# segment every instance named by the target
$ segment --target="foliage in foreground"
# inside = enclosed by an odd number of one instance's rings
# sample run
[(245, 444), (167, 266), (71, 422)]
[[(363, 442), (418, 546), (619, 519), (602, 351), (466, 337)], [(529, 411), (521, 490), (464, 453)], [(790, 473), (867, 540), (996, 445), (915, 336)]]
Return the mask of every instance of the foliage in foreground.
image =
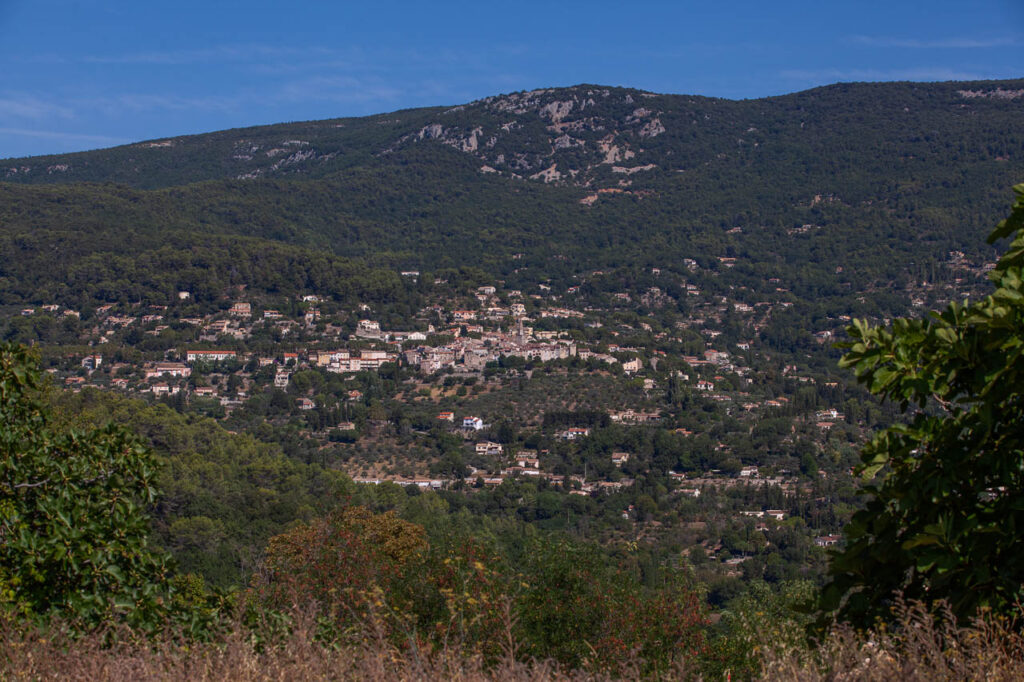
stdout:
[(891, 611), (891, 622), (864, 633), (847, 624), (835, 625), (817, 646), (765, 646), (761, 655), (760, 679), (811, 682), (837, 679), (868, 682), (954, 680), (989, 680), (993, 682), (1008, 682), (1024, 678), (1024, 637), (1010, 618), (990, 615), (972, 620), (967, 626), (959, 623), (945, 603), (905, 602), (897, 598)]
[(527, 559), (514, 566), (471, 538), (454, 538), (431, 547), (423, 528), (389, 513), (375, 514), (359, 507), (350, 507), (271, 539), (264, 568), (257, 574), (250, 595), (250, 622), (287, 622), (288, 611), (319, 609), (319, 639), (346, 645), (373, 632), (403, 651), (458, 651), (468, 658), (496, 664), (504, 656), (555, 661), (569, 669), (620, 671), (627, 664), (648, 675), (695, 661), (704, 649), (705, 613), (696, 592), (675, 577), (653, 588), (644, 586), (626, 568), (609, 566), (592, 546), (544, 537), (535, 539), (526, 549)]
[[(642, 676), (643, 662), (631, 653), (614, 674), (565, 668), (550, 660), (519, 660), (508, 650), (489, 665), (483, 658), (448, 649), (434, 651), (396, 647), (372, 629), (361, 641), (332, 647), (316, 642), (318, 623), (310, 614), (294, 613), (292, 630), (271, 642), (254, 647), (251, 629), (233, 626), (214, 641), (199, 644), (166, 633), (159, 639), (135, 639), (125, 630), (72, 637), (55, 623), (44, 629), (15, 627), (13, 621), (0, 618), (0, 678), (14, 680), (58, 679), (121, 680), (255, 681), (288, 679), (359, 680), (578, 680), (635, 679)], [(1024, 678), (1024, 638), (1003, 620), (988, 618), (960, 628), (948, 614), (937, 617), (920, 604), (901, 608), (893, 627), (860, 634), (848, 627), (834, 628), (816, 649), (801, 642), (773, 642), (766, 636), (752, 654), (762, 671), (751, 679), (810, 682), (841, 679), (851, 682), (983, 679), (1001, 682)], [(662, 672), (660, 679), (723, 679), (722, 673), (708, 674), (691, 665), (678, 665)], [(746, 679), (739, 671), (732, 670), (732, 679)]]
[(86, 431), (54, 431), (36, 395), (42, 377), (29, 351), (22, 346), (0, 346), (0, 600), (25, 615), (42, 616), (56, 613), (92, 624), (122, 618), (135, 625), (151, 623), (165, 615), (170, 573), (164, 557), (148, 547), (149, 520), (144, 508), (155, 498), (156, 465), (152, 453), (129, 431), (114, 426)]
[(930, 602), (944, 599), (959, 618), (970, 618), (982, 607), (1008, 614), (1024, 597), (1024, 544), (1019, 540), (1024, 523), (1024, 185), (1015, 186), (1018, 197), (1011, 213), (988, 238), (990, 242), (1012, 237), (1012, 243), (990, 276), (997, 290), (978, 304), (955, 304), (925, 320), (896, 319), (891, 329), (871, 328), (859, 321), (847, 330), (853, 340), (841, 366), (852, 368), (873, 393), (898, 403), (905, 412), (914, 405), (909, 421), (880, 432), (863, 449), (860, 473), (868, 479), (883, 471), (881, 481), (864, 489), (872, 498), (845, 529), (849, 544), (831, 562), (832, 581), (822, 594), (822, 607), (859, 626), (889, 617), (894, 595)]

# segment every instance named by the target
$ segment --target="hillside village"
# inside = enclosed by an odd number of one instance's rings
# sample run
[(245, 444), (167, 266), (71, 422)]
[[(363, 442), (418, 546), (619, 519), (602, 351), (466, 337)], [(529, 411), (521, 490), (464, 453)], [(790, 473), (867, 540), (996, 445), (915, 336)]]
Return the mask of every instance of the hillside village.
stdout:
[[(272, 447), (290, 462), (343, 475), (367, 495), (405, 500), (429, 490), (453, 514), (517, 521), (598, 541), (609, 547), (642, 546), (670, 566), (690, 566), (720, 607), (737, 594), (736, 581), (814, 578), (860, 502), (852, 472), (865, 437), (899, 418), (896, 406), (876, 400), (837, 364), (846, 329), (856, 318), (879, 324), (985, 294), (997, 250), (979, 242), (1005, 198), (989, 192), (984, 203), (970, 202), (940, 136), (913, 141), (882, 112), (853, 125), (845, 87), (821, 90), (811, 97), (824, 147), (808, 147), (803, 119), (769, 107), (585, 86), (504, 96), (453, 109), (406, 112), (392, 118), (265, 127), (217, 138), (191, 138), (127, 147), (102, 158), (75, 157), (53, 176), (37, 163), (14, 177), (3, 209), (11, 231), (1, 294), (5, 339), (35, 345), (55, 384), (89, 404), (98, 395), (216, 427), (218, 432)], [(892, 111), (932, 112), (951, 131), (967, 108), (985, 122), (968, 146), (980, 186), (1009, 187), (1012, 112), (1004, 104), (901, 89), (885, 101)], [(183, 169), (165, 160), (198, 151), (198, 159), (227, 154), (226, 166)], [(129, 188), (33, 185), (57, 179), (123, 181)], [(861, 171), (875, 157), (896, 164), (878, 185)], [(344, 149), (361, 149), (374, 164), (347, 170)], [(188, 180), (187, 201), (157, 189)], [(107, 241), (81, 240), (78, 214), (87, 224)], [(258, 490), (288, 487), (287, 478), (265, 487), (257, 471), (251, 484)], [(819, 167), (822, 156), (846, 159), (840, 169)], [(245, 562), (230, 550), (234, 567), (221, 574), (239, 576)], [(874, 106), (877, 89), (865, 86), (856, 95)], [(55, 237), (67, 252), (64, 261), (52, 258)], [(173, 228), (162, 220), (188, 206)], [(899, 160), (887, 155), (894, 146), (908, 150)]]
[[(212, 305), (196, 306), (189, 291), (178, 291), (166, 305), (102, 305), (89, 312), (48, 304), (19, 311), (22, 324), (47, 320), (74, 332), (74, 341), (46, 354), (54, 379), (71, 391), (110, 390), (219, 420), (226, 428), (285, 443), (296, 456), (345, 471), (356, 483), (475, 493), (529, 487), (588, 501), (577, 513), (601, 513), (627, 535), (656, 537), (669, 531), (706, 552), (707, 570), (740, 577), (740, 565), (764, 550), (764, 535), (782, 532), (800, 547), (804, 571), (806, 551), (833, 546), (855, 496), (850, 472), (856, 448), (870, 428), (889, 417), (826, 359), (851, 318), (845, 314), (821, 320), (796, 346), (815, 352), (783, 352), (764, 335), (774, 315), (787, 313), (795, 302), (779, 280), (766, 282), (761, 294), (738, 289), (733, 297), (705, 293), (700, 285), (654, 268), (645, 277), (662, 285), (616, 291), (593, 286), (606, 275), (595, 271), (559, 292), (543, 282), (527, 293), (498, 284), (454, 287), (437, 278), (435, 296), (400, 328), (381, 323), (371, 305), (341, 306), (329, 292), (310, 292), (291, 300), (246, 294), (244, 288)], [(912, 297), (930, 300), (962, 289), (959, 280), (940, 289), (924, 286)], [(952, 265), (974, 278), (984, 272), (954, 253)], [(690, 315), (661, 314), (678, 306), (681, 298)], [(415, 286), (419, 272), (402, 272), (403, 279)], [(689, 261), (683, 272), (697, 272), (697, 261)]]

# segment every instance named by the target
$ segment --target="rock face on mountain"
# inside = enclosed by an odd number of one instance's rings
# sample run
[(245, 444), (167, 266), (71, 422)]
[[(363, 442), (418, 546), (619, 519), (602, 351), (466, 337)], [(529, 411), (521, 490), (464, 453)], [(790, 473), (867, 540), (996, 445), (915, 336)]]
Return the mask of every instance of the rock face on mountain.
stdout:
[[(623, 166), (644, 152), (644, 141), (665, 133), (666, 129), (660, 118), (664, 112), (652, 106), (671, 104), (666, 98), (652, 93), (618, 89), (581, 86), (561, 89), (543, 89), (489, 98), (441, 112), (436, 123), (429, 124), (416, 133), (398, 139), (398, 145), (426, 140), (435, 140), (480, 159), (482, 172), (497, 172), (547, 183), (564, 182), (587, 187), (602, 180), (629, 185), (609, 177), (606, 171), (628, 175), (640, 170), (652, 170), (658, 167), (657, 163)], [(638, 101), (649, 102), (651, 106), (641, 106)]]

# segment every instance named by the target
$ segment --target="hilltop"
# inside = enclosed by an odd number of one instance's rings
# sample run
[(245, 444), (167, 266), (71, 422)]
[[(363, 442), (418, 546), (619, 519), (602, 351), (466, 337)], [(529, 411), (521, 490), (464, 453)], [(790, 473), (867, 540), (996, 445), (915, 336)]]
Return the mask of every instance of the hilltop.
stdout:
[(287, 124), (157, 140), (92, 152), (4, 161), (0, 189), (0, 304), (40, 303), (39, 290), (60, 297), (70, 279), (85, 277), (73, 294), (96, 283), (86, 264), (124, 257), (137, 264), (161, 248), (200, 250), (227, 240), (246, 253), (285, 246), (332, 253), (390, 271), (473, 266), (507, 280), (566, 280), (592, 269), (639, 266), (678, 269), (685, 258), (709, 267), (721, 258), (739, 258), (734, 271), (755, 282), (782, 276), (796, 296), (820, 299), (902, 287), (904, 277), (926, 281), (958, 252), (981, 265), (995, 253), (981, 239), (1007, 201), (1007, 189), (1024, 171), (1019, 121), (1024, 81), (1001, 82), (845, 84), (760, 100), (733, 101), (586, 85), (495, 96), (460, 106), (402, 111), (370, 117)]
[(912, 83), (840, 84), (778, 97), (737, 101), (590, 85), (544, 89), (494, 96), (463, 105), (399, 111), (370, 117), (291, 123), (153, 140), (97, 151), (2, 161), (3, 180), (28, 183), (113, 182), (148, 189), (212, 180), (271, 178), (321, 179), (355, 167), (405, 158), (411, 148), (441, 144), (470, 156), (480, 172), (595, 189), (668, 179), (674, 174), (721, 168), (802, 161), (842, 171), (861, 156), (910, 169), (949, 153), (959, 162), (1008, 161), (1020, 148), (1012, 133), (1012, 120), (1020, 111), (1023, 81), (919, 84)]

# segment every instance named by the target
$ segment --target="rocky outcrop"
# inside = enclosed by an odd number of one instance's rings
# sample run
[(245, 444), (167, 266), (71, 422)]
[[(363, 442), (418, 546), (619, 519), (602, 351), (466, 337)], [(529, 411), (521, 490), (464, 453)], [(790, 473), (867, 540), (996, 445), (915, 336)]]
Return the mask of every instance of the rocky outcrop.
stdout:
[(961, 97), (969, 99), (982, 98), (1005, 99), (1015, 99), (1024, 96), (1024, 89), (1014, 90), (999, 88), (988, 90), (959, 90), (958, 93)]
[(638, 132), (638, 136), (646, 138), (652, 138), (667, 131), (658, 118), (654, 118), (642, 126)]
[(546, 117), (555, 123), (559, 122), (567, 116), (573, 109), (575, 102), (571, 100), (566, 101), (557, 101), (551, 102), (541, 107), (539, 113), (542, 117)]
[(529, 179), (534, 180), (541, 180), (546, 183), (554, 182), (562, 178), (562, 174), (557, 169), (557, 164), (552, 164), (551, 166), (533, 175), (529, 176)]
[[(399, 139), (388, 151), (408, 143), (441, 143), (475, 156), (481, 163), (480, 172), (513, 176), (546, 183), (568, 183), (584, 186), (609, 183), (609, 179), (598, 171), (602, 166), (613, 166), (613, 173), (629, 175), (658, 166), (650, 162), (627, 166), (622, 162), (642, 161), (641, 140), (653, 138), (666, 132), (660, 109), (653, 104), (658, 96), (648, 93), (626, 92), (603, 88), (579, 87), (559, 90), (542, 89), (486, 98), (470, 104), (445, 110), (443, 122), (430, 122), (413, 135)], [(538, 150), (543, 129), (547, 134), (546, 151)], [(637, 106), (635, 100), (645, 101), (644, 106)], [(630, 105), (626, 114), (622, 112), (623, 105)]]
[(612, 166), (612, 172), (622, 174), (631, 175), (638, 172), (647, 171), (657, 168), (656, 164), (649, 164), (641, 166), (630, 167)]

